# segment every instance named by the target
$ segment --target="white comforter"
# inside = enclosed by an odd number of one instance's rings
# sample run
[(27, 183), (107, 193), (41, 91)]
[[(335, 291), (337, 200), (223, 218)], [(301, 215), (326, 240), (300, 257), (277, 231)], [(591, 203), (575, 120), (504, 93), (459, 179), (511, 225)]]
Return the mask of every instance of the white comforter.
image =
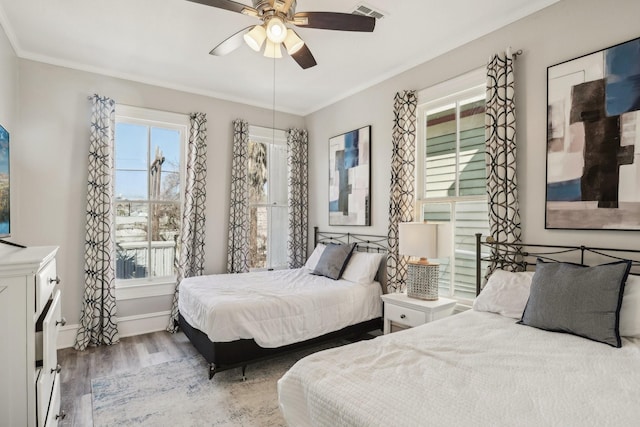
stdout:
[(344, 280), (335, 281), (322, 276), (311, 275), (305, 268), (240, 274), (223, 274), (185, 278), (180, 285), (179, 311), (189, 324), (207, 334), (211, 341), (222, 342), (253, 338), (260, 347), (277, 347), (313, 338), (360, 322), (381, 317), (382, 311), (380, 283), (358, 284)]
[(277, 382), (280, 406), (289, 426), (367, 426), (438, 426), (640, 426), (640, 341), (624, 339), (621, 350), (567, 334), (549, 332), (515, 324), (515, 320), (495, 314), (469, 311), (430, 324), (311, 355), (298, 362)]

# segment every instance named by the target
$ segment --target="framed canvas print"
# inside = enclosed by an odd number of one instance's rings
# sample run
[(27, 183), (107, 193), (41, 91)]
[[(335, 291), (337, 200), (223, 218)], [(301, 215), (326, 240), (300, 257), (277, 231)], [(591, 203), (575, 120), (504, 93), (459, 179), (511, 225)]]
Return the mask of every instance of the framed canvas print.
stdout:
[(640, 38), (551, 66), (547, 70), (547, 132), (545, 229), (603, 229), (640, 230)]
[(0, 237), (9, 237), (11, 233), (10, 220), (10, 197), (9, 144), (9, 132), (0, 124)]
[(333, 137), (329, 139), (329, 225), (357, 225), (370, 226), (370, 159), (371, 137), (371, 126), (367, 126)]

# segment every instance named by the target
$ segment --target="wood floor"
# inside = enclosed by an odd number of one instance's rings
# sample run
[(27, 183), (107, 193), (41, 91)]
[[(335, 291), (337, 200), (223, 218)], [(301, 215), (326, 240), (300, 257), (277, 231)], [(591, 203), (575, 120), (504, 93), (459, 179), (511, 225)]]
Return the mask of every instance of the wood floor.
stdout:
[[(198, 354), (196, 349), (182, 332), (171, 334), (165, 331), (148, 334), (122, 338), (119, 343), (111, 346), (91, 347), (84, 351), (77, 351), (72, 348), (63, 349), (58, 351), (58, 363), (62, 366), (61, 375), (61, 408), (67, 415), (58, 426), (93, 427), (92, 412), (91, 379), (109, 376), (128, 371), (136, 371), (141, 368)], [(343, 340), (342, 344), (357, 341), (363, 339), (370, 339), (381, 334), (380, 330), (363, 335)]]
[(61, 407), (68, 416), (58, 425), (63, 426), (93, 426), (92, 413), (91, 379), (112, 375), (127, 371), (135, 371), (141, 368), (197, 354), (197, 351), (182, 332), (172, 334), (163, 331), (121, 339), (119, 343), (111, 346), (91, 347), (81, 352), (70, 348), (58, 350), (58, 363), (62, 366), (61, 377)]

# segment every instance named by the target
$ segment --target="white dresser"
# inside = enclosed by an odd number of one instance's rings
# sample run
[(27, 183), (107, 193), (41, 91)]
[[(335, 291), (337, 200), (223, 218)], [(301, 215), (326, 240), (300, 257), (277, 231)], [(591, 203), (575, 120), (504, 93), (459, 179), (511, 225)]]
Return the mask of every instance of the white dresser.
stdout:
[(57, 247), (44, 247), (16, 248), (0, 244), (0, 322), (3, 326), (0, 330), (0, 425), (27, 427), (56, 426), (64, 414), (60, 409), (60, 367), (57, 362), (56, 342), (59, 329), (65, 322), (61, 315), (59, 280), (56, 270), (56, 259)]

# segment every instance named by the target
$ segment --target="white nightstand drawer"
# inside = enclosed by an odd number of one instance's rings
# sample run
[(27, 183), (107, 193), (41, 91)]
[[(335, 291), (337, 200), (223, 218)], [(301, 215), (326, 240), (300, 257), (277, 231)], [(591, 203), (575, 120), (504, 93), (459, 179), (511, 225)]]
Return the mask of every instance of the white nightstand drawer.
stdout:
[(399, 306), (398, 305), (386, 304), (385, 307), (385, 319), (412, 327), (421, 325), (426, 323), (426, 314), (421, 311)]
[(433, 301), (422, 300), (408, 297), (406, 293), (391, 293), (380, 296), (384, 303), (384, 324), (383, 331), (386, 334), (391, 332), (391, 322), (395, 325), (410, 327), (418, 326), (450, 315), (452, 314), (456, 304), (455, 300), (443, 298)]

